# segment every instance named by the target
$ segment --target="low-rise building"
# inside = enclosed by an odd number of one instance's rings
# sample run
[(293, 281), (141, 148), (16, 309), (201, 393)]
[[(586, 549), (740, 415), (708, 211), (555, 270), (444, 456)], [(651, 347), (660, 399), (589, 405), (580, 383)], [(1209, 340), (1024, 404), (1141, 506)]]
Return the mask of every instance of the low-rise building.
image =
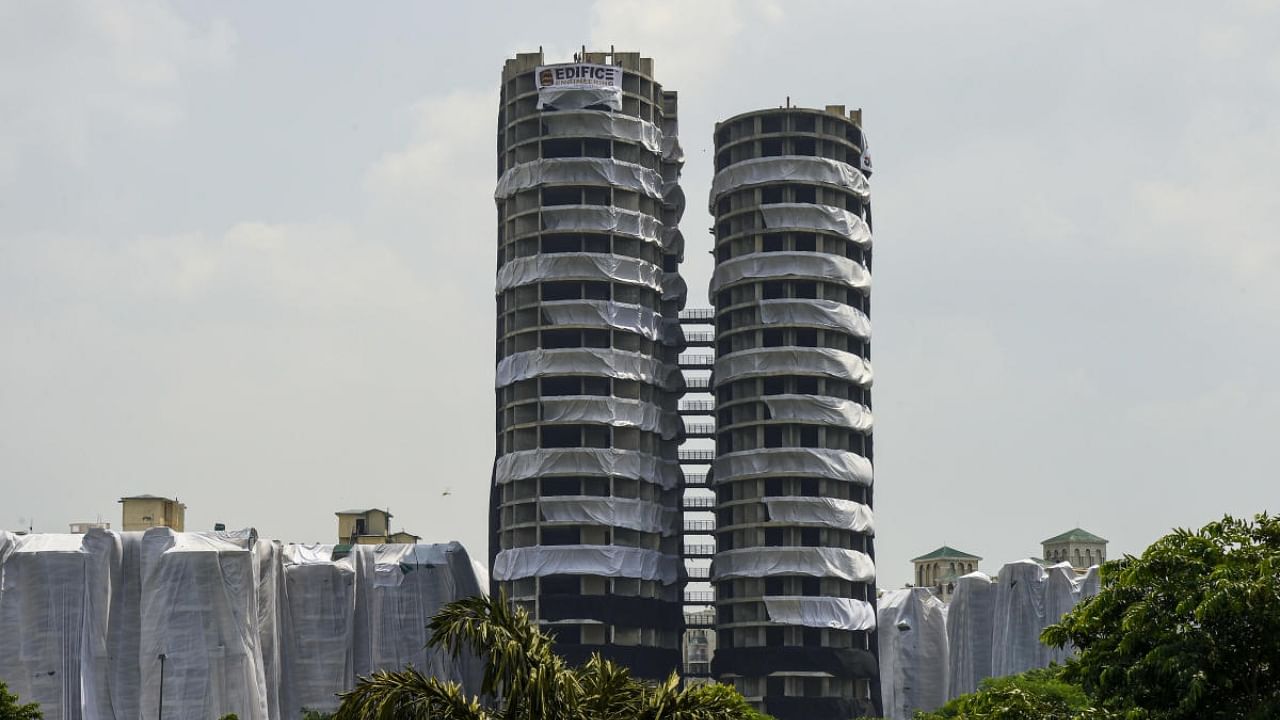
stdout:
[(420, 541), (421, 537), (403, 530), (394, 532), (390, 530), (390, 521), (393, 516), (388, 510), (371, 508), (346, 510), (337, 512), (338, 522), (338, 544), (343, 545), (366, 544), (415, 544)]
[(1080, 528), (1075, 528), (1064, 533), (1042, 541), (1043, 560), (1049, 565), (1068, 561), (1077, 571), (1082, 571), (1092, 566), (1105, 562), (1108, 541)]
[(167, 527), (180, 532), (184, 531), (186, 506), (176, 498), (171, 499), (157, 496), (144, 494), (135, 496), (123, 497), (119, 501), (122, 505), (122, 531), (144, 531), (153, 527)]
[(944, 545), (934, 551), (912, 559), (915, 569), (915, 586), (931, 588), (942, 601), (948, 601), (954, 589), (955, 580), (964, 575), (976, 571), (978, 562), (983, 558)]
[(94, 522), (75, 522), (69, 524), (69, 532), (72, 534), (85, 534), (91, 529), (101, 529), (108, 530), (112, 527), (110, 523), (99, 520)]

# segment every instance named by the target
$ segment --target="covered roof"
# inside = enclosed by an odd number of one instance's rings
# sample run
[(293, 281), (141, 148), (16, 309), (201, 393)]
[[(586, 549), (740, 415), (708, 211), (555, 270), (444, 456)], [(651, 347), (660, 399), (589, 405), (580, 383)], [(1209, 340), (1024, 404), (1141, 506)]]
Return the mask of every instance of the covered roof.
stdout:
[(960, 551), (945, 545), (929, 553), (912, 559), (912, 562), (940, 559), (964, 559), (981, 560), (982, 557)]
[(377, 508), (369, 508), (367, 509), (356, 509), (344, 510), (335, 512), (335, 515), (341, 516), (344, 515), (363, 515), (372, 512), (380, 512), (386, 514), (388, 518), (393, 516), (388, 510)]
[(141, 494), (139, 495), (122, 497), (118, 502), (122, 502), (128, 500), (160, 500), (172, 502), (174, 500), (169, 498), (147, 494)]
[(1097, 543), (1107, 543), (1108, 541), (1096, 535), (1077, 527), (1064, 533), (1042, 541), (1042, 544), (1052, 544), (1068, 542)]

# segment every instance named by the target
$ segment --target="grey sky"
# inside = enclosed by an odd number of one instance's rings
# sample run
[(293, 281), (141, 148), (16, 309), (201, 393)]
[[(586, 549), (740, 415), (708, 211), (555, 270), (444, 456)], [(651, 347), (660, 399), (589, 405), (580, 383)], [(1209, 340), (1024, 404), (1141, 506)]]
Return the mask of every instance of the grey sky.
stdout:
[(1221, 514), (1274, 510), (1280, 320), (1280, 3), (750, 2), (326, 3), (0, 2), (0, 528), (34, 516), (37, 531), (65, 531), (67, 521), (120, 518), (116, 498), (134, 493), (176, 494), (189, 505), (188, 528), (255, 525), (263, 535), (296, 541), (333, 541), (336, 508), (388, 505), (402, 525), (432, 540), (459, 539), (483, 557), (493, 428), (494, 119), (503, 58), (541, 45), (557, 60), (583, 45), (639, 50), (655, 58), (659, 79), (680, 93), (690, 288), (706, 287), (711, 134), (715, 118), (782, 103), (862, 106), (874, 153), (877, 515), (881, 585), (896, 586), (909, 579), (908, 559), (944, 542), (985, 557), (984, 568), (1039, 552), (1039, 540), (1079, 524), (1112, 540), (1112, 552), (1137, 551), (1172, 525), (1199, 525)]

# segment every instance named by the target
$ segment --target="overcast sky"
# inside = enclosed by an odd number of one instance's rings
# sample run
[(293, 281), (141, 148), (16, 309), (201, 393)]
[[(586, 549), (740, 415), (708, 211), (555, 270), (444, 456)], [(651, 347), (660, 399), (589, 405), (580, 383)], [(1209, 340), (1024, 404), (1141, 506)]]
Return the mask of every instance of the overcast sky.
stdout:
[(458, 539), (483, 558), (493, 435), (494, 126), (500, 69), (507, 56), (543, 46), (555, 62), (582, 46), (638, 50), (655, 58), (658, 79), (680, 95), (691, 306), (703, 306), (711, 243), (705, 206), (715, 119), (780, 104), (861, 106), (874, 153), (877, 549), (882, 587), (909, 580), (909, 559), (945, 543), (984, 557), (984, 569), (1039, 552), (1039, 540), (1079, 525), (1111, 540), (1111, 553), (1136, 552), (1169, 528), (1276, 508), (1280, 399), (1280, 2), (810, 2), (806, 0), (486, 3), (0, 2), (0, 14), (0, 527), (66, 531), (68, 521), (119, 520), (119, 496), (142, 493), (177, 496), (188, 505), (187, 529), (248, 526), (285, 541), (335, 541), (335, 510), (353, 506), (390, 507), (396, 523), (433, 541)]

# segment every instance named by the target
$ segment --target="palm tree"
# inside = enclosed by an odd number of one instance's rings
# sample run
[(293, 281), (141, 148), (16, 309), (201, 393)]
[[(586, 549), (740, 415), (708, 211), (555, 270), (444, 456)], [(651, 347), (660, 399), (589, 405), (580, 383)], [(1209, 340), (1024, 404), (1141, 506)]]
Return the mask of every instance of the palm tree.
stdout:
[(485, 657), (481, 696), (494, 699), (493, 706), (484, 706), (477, 697), (468, 697), (458, 684), (425, 676), (411, 667), (400, 671), (381, 671), (361, 680), (354, 690), (344, 694), (334, 720), (765, 720), (732, 687), (712, 683), (681, 688), (675, 672), (664, 682), (649, 685), (632, 677), (627, 669), (594, 654), (582, 667), (572, 668), (555, 653), (552, 638), (537, 628), (523, 608), (513, 606), (503, 598), (474, 597), (446, 605), (430, 622), (431, 646), (444, 648), (456, 658), (467, 651)]

